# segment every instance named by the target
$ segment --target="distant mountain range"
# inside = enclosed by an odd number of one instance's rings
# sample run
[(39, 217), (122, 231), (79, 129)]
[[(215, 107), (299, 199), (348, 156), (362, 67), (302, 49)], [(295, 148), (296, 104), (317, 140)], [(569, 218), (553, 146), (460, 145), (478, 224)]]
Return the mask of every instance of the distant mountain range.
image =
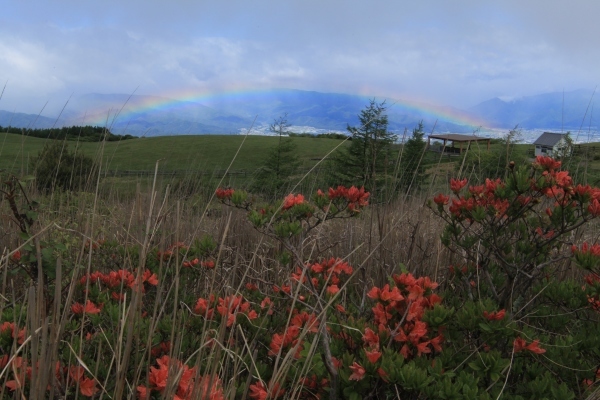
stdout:
[[(59, 118), (38, 115), (0, 111), (0, 125), (28, 128), (46, 128), (54, 126), (87, 125), (109, 126), (113, 133), (151, 136), (191, 134), (238, 134), (251, 128), (257, 133), (267, 133), (269, 123), (287, 113), (287, 119), (296, 132), (307, 132), (346, 131), (347, 125), (358, 125), (358, 114), (371, 100), (364, 96), (280, 89), (221, 96), (190, 101), (151, 96), (119, 94), (87, 94), (71, 100)], [(550, 93), (510, 100), (495, 98), (481, 103), (468, 110), (463, 110), (447, 107), (442, 108), (422, 103), (388, 100), (389, 129), (400, 134), (406, 129), (410, 131), (422, 120), (426, 131), (466, 133), (472, 133), (479, 125), (490, 128), (510, 129), (516, 126), (526, 129), (578, 129), (582, 125), (587, 129), (591, 122), (593, 129), (597, 129), (593, 111), (596, 100), (591, 91), (579, 90), (565, 93)]]
[(593, 116), (600, 113), (600, 107), (593, 107), (600, 104), (597, 93), (587, 90), (576, 90), (578, 91), (548, 93), (511, 100), (504, 100), (496, 98), (483, 102), (471, 108), (469, 112), (486, 121), (490, 127), (505, 128), (511, 128), (517, 126), (524, 129), (537, 129), (542, 128), (572, 130), (583, 128), (588, 129), (591, 124), (592, 129), (598, 129), (600, 119)]

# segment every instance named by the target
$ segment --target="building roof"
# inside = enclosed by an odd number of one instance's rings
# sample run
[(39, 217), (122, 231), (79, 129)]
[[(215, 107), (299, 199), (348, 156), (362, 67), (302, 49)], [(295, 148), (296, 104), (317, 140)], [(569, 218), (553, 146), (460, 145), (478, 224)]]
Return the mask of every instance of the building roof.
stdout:
[(532, 144), (537, 145), (548, 146), (552, 147), (558, 143), (564, 136), (563, 134), (547, 132), (545, 132)]
[(438, 134), (434, 135), (429, 135), (429, 138), (433, 139), (446, 140), (456, 142), (465, 142), (480, 141), (484, 141), (491, 140), (488, 138), (478, 137), (473, 135), (453, 134)]

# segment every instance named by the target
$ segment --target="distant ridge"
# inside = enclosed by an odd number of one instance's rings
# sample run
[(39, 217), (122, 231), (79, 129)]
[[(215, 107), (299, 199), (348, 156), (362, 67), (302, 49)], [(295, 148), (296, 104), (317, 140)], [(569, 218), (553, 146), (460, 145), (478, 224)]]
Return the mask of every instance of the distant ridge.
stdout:
[[(258, 133), (267, 131), (270, 122), (287, 113), (287, 119), (298, 131), (346, 131), (347, 125), (358, 125), (358, 113), (368, 104), (370, 98), (358, 95), (284, 89), (276, 89), (238, 94), (180, 100), (157, 96), (89, 93), (72, 99), (58, 121), (56, 126), (87, 125), (109, 126), (113, 133), (152, 136), (196, 134), (237, 134), (251, 127)], [(425, 104), (388, 100), (389, 129), (401, 135), (406, 129), (409, 133), (422, 120), (426, 132), (438, 132), (471, 133), (477, 129), (475, 121), (484, 121), (481, 127), (508, 129), (518, 126), (524, 129), (576, 130), (582, 125), (586, 128), (598, 129), (597, 119), (591, 111), (596, 101), (591, 90), (564, 92), (564, 108), (563, 103), (563, 93), (549, 93), (512, 100), (492, 99), (483, 102), (465, 111), (447, 107), (436, 107)], [(0, 111), (0, 126), (10, 125), (18, 127), (48, 128), (55, 124), (57, 117)]]
[(558, 130), (575, 130), (583, 126), (586, 130), (590, 127), (597, 131), (600, 123), (598, 117), (593, 115), (592, 108), (596, 110), (597, 115), (600, 107), (594, 107), (595, 103), (600, 105), (597, 94), (590, 90), (578, 90), (569, 92), (556, 92), (524, 97), (509, 101), (505, 101), (498, 98), (490, 99), (475, 106), (468, 110), (490, 123), (491, 127), (502, 128), (510, 128), (517, 126), (526, 129), (544, 128)]
[(41, 115), (12, 112), (0, 110), (0, 125), (5, 127), (10, 125), (15, 127), (24, 128), (51, 128), (56, 122), (56, 118), (49, 118)]

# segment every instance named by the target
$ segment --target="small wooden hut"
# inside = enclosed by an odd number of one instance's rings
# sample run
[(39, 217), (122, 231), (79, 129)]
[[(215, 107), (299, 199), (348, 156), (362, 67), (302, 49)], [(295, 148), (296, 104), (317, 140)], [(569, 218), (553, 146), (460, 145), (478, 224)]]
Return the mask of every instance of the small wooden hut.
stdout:
[[(472, 142), (487, 142), (487, 148), (489, 151), (491, 138), (478, 137), (474, 135), (454, 134), (437, 134), (433, 135), (429, 135), (427, 144), (430, 151), (434, 151), (452, 155), (459, 155), (468, 149)], [(443, 141), (441, 146), (433, 147), (431, 145), (431, 139)]]

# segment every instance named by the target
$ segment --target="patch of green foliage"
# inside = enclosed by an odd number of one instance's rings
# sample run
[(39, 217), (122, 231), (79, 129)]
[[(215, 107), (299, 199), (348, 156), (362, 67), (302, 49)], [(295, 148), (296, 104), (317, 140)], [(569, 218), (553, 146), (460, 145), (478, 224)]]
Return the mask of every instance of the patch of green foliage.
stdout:
[(94, 177), (97, 176), (97, 169), (92, 158), (75, 149), (71, 150), (68, 145), (67, 141), (54, 140), (47, 143), (37, 156), (31, 160), (31, 168), (34, 172), (38, 189), (51, 191), (56, 189), (69, 190), (76, 190), (83, 189), (91, 183), (95, 183)]
[(41, 129), (24, 129), (10, 126), (6, 127), (0, 126), (0, 131), (15, 134), (45, 139), (74, 140), (88, 142), (113, 141), (117, 141), (138, 138), (131, 135), (118, 135), (111, 133), (109, 129), (103, 127), (89, 126), (74, 126), (57, 128)]

